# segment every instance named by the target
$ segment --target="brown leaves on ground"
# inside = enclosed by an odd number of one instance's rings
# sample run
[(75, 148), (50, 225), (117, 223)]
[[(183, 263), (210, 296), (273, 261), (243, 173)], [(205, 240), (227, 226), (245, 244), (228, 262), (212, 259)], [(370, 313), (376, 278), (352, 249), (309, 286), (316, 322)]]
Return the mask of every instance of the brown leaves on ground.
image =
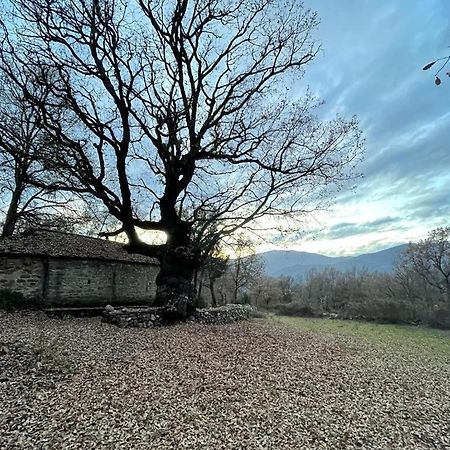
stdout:
[(450, 363), (437, 359), (411, 357), (403, 352), (390, 351), (388, 358), (382, 346), (368, 345), (350, 337), (284, 329), (267, 324), (251, 322), (222, 326), (184, 325), (157, 329), (119, 329), (94, 319), (50, 319), (38, 314), (0, 314), (0, 449), (319, 449), (450, 449), (449, 431), (450, 405)]

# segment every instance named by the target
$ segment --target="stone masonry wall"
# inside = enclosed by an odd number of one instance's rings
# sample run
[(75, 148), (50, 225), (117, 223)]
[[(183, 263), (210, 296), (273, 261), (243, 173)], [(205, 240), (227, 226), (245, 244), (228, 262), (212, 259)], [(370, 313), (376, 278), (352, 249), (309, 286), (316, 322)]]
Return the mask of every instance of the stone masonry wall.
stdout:
[[(115, 308), (110, 305), (106, 305), (104, 312), (104, 321), (124, 328), (129, 327), (146, 328), (164, 325), (164, 308), (158, 307), (131, 307)], [(249, 320), (252, 316), (254, 309), (248, 305), (230, 304), (215, 308), (198, 309), (188, 320), (189, 322), (210, 325), (222, 325), (244, 320)]]
[(59, 259), (51, 257), (48, 261), (40, 257), (0, 256), (0, 291), (19, 293), (31, 300), (37, 300), (44, 305), (53, 306), (93, 306), (110, 304), (145, 303), (149, 302), (154, 298), (156, 291), (155, 279), (159, 268), (154, 265), (95, 260)]
[(144, 264), (131, 264), (108, 261), (51, 259), (49, 266), (48, 281), (46, 293), (46, 303), (61, 306), (71, 305), (76, 306), (87, 305), (135, 303), (140, 302), (150, 302), (155, 294), (155, 279), (158, 267)]
[(33, 300), (39, 300), (42, 298), (43, 286), (44, 264), (40, 258), (24, 256), (22, 257), (10, 257), (4, 256), (0, 258), (0, 291), (13, 292), (17, 292), (22, 294), (27, 298)]
[(150, 299), (153, 300), (156, 294), (156, 285), (155, 280), (160, 268), (153, 265), (116, 263), (115, 270), (115, 298), (117, 303), (126, 304), (124, 303), (146, 302)]

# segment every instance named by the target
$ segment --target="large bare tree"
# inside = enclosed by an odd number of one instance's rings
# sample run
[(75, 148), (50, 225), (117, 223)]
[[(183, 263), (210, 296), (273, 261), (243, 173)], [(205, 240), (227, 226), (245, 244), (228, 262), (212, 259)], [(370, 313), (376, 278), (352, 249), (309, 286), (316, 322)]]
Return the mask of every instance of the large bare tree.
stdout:
[[(205, 239), (213, 248), (213, 242), (246, 226), (261, 226), (262, 218), (273, 217), (268, 226), (275, 224), (278, 217), (294, 217), (317, 206), (328, 190), (333, 190), (348, 180), (362, 145), (356, 121), (337, 118), (322, 122), (315, 116), (317, 103), (311, 94), (299, 99), (291, 88), (320, 50), (312, 35), (319, 21), (315, 13), (305, 8), (300, 0), (134, 0), (14, 0), (5, 7), (0, 58), (3, 71), (22, 89), (31, 103), (40, 109), (43, 119), (42, 125), (66, 151), (54, 155), (55, 166), (48, 168), (58, 180), (55, 186), (97, 197), (122, 225), (117, 232), (127, 233), (129, 251), (157, 257), (162, 265), (157, 280), (157, 304), (165, 305), (168, 316), (185, 317), (193, 308), (193, 272), (201, 263), (201, 250)], [(167, 243), (150, 246), (141, 240), (139, 230), (159, 230), (167, 234)], [(28, 85), (29, 75), (47, 94), (45, 98), (34, 96)]]

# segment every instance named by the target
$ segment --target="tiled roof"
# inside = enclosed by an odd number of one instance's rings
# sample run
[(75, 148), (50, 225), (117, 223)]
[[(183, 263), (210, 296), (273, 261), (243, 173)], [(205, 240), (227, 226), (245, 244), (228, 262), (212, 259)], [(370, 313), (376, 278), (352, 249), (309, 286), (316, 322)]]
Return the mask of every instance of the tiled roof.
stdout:
[(47, 230), (34, 230), (17, 235), (0, 239), (0, 257), (2, 254), (17, 255), (36, 255), (63, 258), (97, 259), (141, 263), (158, 264), (156, 259), (136, 254), (130, 254), (123, 248), (123, 244), (98, 238)]

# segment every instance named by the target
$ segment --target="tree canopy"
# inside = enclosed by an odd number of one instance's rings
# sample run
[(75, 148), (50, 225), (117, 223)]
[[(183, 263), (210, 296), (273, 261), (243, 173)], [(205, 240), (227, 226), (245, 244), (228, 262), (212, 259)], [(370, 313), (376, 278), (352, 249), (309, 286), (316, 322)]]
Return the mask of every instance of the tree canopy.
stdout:
[[(161, 262), (161, 272), (157, 280), (159, 302), (171, 307), (175, 315), (186, 315), (192, 300), (192, 272), (201, 262), (201, 248), (214, 246), (221, 238), (267, 217), (294, 217), (316, 207), (328, 192), (347, 182), (361, 153), (362, 141), (356, 119), (334, 118), (328, 121), (318, 120), (316, 108), (320, 104), (310, 93), (298, 99), (292, 88), (321, 49), (313, 35), (318, 22), (317, 15), (297, 0), (179, 0), (175, 1), (69, 0), (16, 0), (7, 5), (2, 22), (0, 57), (1, 70), (21, 89), (27, 101), (40, 111), (40, 125), (52, 139), (52, 163), (45, 168), (51, 174), (52, 188), (79, 193), (99, 199), (121, 226), (117, 231), (127, 234), (129, 251), (157, 257)], [(139, 229), (164, 231), (167, 236), (166, 244), (150, 245), (140, 240)]]
[(413, 271), (429, 285), (439, 290), (447, 305), (445, 306), (450, 306), (450, 227), (441, 227), (433, 230), (428, 234), (427, 238), (422, 240), (417, 243), (410, 243), (401, 262), (402, 266)]

